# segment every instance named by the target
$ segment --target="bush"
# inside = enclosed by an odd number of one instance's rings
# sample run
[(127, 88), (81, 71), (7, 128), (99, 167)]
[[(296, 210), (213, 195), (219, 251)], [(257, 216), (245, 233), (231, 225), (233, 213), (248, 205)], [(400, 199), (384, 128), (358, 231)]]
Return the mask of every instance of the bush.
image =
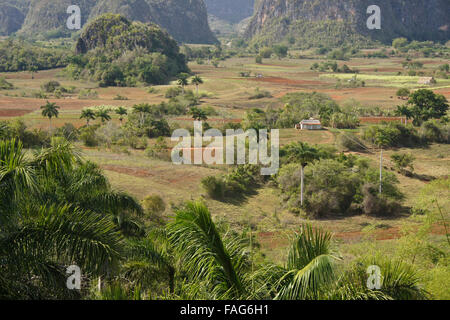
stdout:
[(142, 202), (142, 206), (145, 211), (153, 215), (157, 215), (161, 214), (165, 211), (166, 207), (164, 200), (158, 195), (150, 195), (145, 198)]
[(401, 207), (396, 201), (390, 200), (385, 197), (380, 197), (378, 193), (378, 186), (371, 184), (365, 184), (363, 187), (363, 193), (364, 199), (362, 205), (363, 213), (367, 215), (376, 216), (392, 216), (397, 215)]
[(83, 142), (85, 146), (90, 147), (95, 147), (99, 145), (99, 142), (95, 131), (97, 130), (98, 126), (88, 126), (90, 127), (85, 127), (80, 130), (80, 134), (79, 139)]
[(93, 90), (89, 89), (86, 90), (82, 89), (79, 94), (78, 97), (80, 99), (97, 99), (98, 97), (98, 92)]
[(207, 193), (210, 198), (218, 200), (222, 200), (224, 198), (225, 194), (225, 188), (226, 190), (225, 182), (220, 178), (219, 178), (212, 176), (207, 176), (201, 180), (201, 184), (204, 189)]
[(146, 155), (149, 157), (162, 160), (169, 161), (171, 160), (171, 157), (169, 153), (169, 148), (163, 137), (159, 137), (154, 145), (146, 149)]
[[(364, 192), (363, 186), (367, 184), (375, 185), (379, 176), (378, 172), (368, 166), (367, 162), (358, 157), (342, 155), (333, 159), (322, 159), (307, 166), (305, 170), (304, 199), (304, 208), (301, 207), (300, 198), (301, 167), (300, 163), (290, 163), (283, 166), (279, 172), (277, 179), (283, 200), (291, 211), (299, 213), (302, 208), (307, 216), (315, 218), (337, 215), (347, 215), (356, 213), (379, 212), (378, 208), (385, 210), (396, 210), (394, 201), (402, 197), (396, 186), (398, 182), (393, 174), (386, 172), (383, 178), (383, 190), (382, 197), (390, 200), (385, 203), (381, 200), (370, 198), (368, 194)], [(366, 196), (367, 204), (364, 197)]]
[(167, 98), (174, 98), (182, 94), (182, 89), (179, 87), (171, 87), (166, 91), (165, 96)]
[(55, 91), (55, 90), (61, 86), (59, 82), (57, 81), (50, 81), (48, 82), (47, 82), (42, 85), (42, 89), (46, 92), (51, 93)]
[(271, 93), (269, 91), (265, 90), (260, 90), (258, 87), (257, 89), (256, 87), (255, 92), (251, 97), (250, 95), (249, 99), (252, 100), (260, 99), (264, 98), (268, 98), (272, 97)]
[(77, 140), (79, 135), (79, 131), (76, 128), (72, 123), (66, 123), (62, 126), (63, 127), (57, 128), (55, 133), (56, 135), (64, 137), (66, 140), (71, 141), (75, 141)]
[(273, 53), (273, 52), (272, 48), (266, 47), (259, 49), (259, 56), (261, 56), (263, 58), (267, 59), (271, 58), (271, 57)]
[(9, 83), (5, 78), (6, 77), (0, 77), (0, 89), (12, 89), (14, 88), (13, 84)]

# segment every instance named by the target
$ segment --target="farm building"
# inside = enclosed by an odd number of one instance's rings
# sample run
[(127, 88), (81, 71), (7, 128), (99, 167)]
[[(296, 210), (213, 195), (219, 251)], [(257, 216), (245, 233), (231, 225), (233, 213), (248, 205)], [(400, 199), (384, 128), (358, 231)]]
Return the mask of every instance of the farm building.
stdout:
[(432, 77), (423, 77), (419, 78), (418, 84), (427, 85), (435, 84), (436, 82), (434, 78)]
[(321, 130), (322, 128), (321, 122), (318, 120), (314, 119), (310, 118), (312, 119), (302, 121), (298, 124), (296, 125), (296, 129), (305, 130)]

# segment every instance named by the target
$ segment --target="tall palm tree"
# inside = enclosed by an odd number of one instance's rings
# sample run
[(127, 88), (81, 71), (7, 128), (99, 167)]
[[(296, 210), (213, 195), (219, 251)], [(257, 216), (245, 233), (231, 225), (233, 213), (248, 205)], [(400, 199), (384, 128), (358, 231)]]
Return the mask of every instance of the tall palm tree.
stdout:
[(205, 121), (208, 119), (207, 115), (205, 111), (196, 107), (192, 107), (189, 112), (194, 120), (199, 121)]
[(213, 299), (236, 299), (248, 297), (252, 294), (247, 291), (251, 286), (249, 279), (246, 275), (250, 268), (249, 258), (242, 241), (236, 237), (224, 241), (214, 223), (207, 207), (202, 202), (188, 202), (184, 208), (176, 211), (175, 220), (169, 224), (167, 228), (170, 241), (180, 254), (186, 272), (196, 285), (206, 286)]
[(46, 104), (47, 105), (41, 106), (42, 114), (42, 116), (47, 117), (49, 118), (50, 126), (50, 130), (52, 129), (51, 120), (53, 117), (58, 118), (59, 113), (58, 109), (61, 108), (55, 104), (57, 103), (50, 103), (48, 100)]
[(178, 75), (178, 79), (177, 82), (182, 88), (182, 93), (184, 96), (185, 92), (185, 86), (187, 86), (189, 84), (188, 79), (189, 75), (186, 73), (181, 73)]
[(335, 270), (334, 263), (336, 259), (331, 249), (331, 234), (320, 229), (313, 229), (311, 225), (303, 225), (300, 232), (295, 237), (289, 252), (287, 262), (285, 267), (274, 266), (266, 268), (267, 276), (267, 282), (273, 284), (272, 288), (276, 300), (293, 300), (318, 299), (333, 281), (335, 276)]
[(320, 152), (316, 148), (312, 147), (306, 143), (299, 142), (297, 143), (292, 143), (285, 148), (283, 152), (287, 154), (289, 161), (295, 162), (299, 162), (301, 165), (301, 204), (303, 207), (304, 201), (304, 170), (307, 165), (320, 157)]
[(84, 109), (81, 114), (80, 119), (85, 119), (88, 127), (90, 125), (90, 121), (96, 119), (96, 115), (94, 111), (91, 109)]
[(139, 121), (141, 128), (144, 124), (145, 120), (145, 116), (146, 114), (151, 112), (151, 106), (148, 104), (140, 104), (138, 105), (134, 105), (133, 108), (133, 112), (135, 113), (139, 113)]
[(167, 279), (169, 290), (169, 294), (174, 294), (175, 288), (175, 278), (177, 269), (175, 253), (167, 238), (167, 234), (164, 229), (154, 229), (148, 234), (147, 238), (131, 240), (129, 242), (129, 258), (132, 259), (125, 264), (125, 276), (129, 279), (134, 280), (145, 286), (148, 283), (160, 280), (159, 278)]
[(124, 116), (126, 116), (128, 113), (127, 109), (123, 107), (118, 107), (115, 111), (116, 114), (119, 115), (119, 119), (121, 124), (122, 124)]
[(110, 109), (104, 108), (99, 108), (96, 112), (96, 117), (101, 119), (102, 123), (104, 123), (111, 120), (111, 116), (109, 115), (110, 111)]
[[(421, 300), (430, 298), (429, 293), (419, 286), (419, 277), (416, 271), (409, 265), (402, 261), (379, 256), (374, 257), (365, 257), (358, 259), (338, 278), (333, 287), (325, 297), (326, 299), (339, 300)], [(380, 289), (370, 289), (367, 284), (369, 276), (367, 272), (369, 266), (376, 266), (380, 268)]]
[(196, 94), (198, 97), (199, 91), (199, 85), (204, 83), (203, 79), (200, 76), (196, 75), (191, 79), (191, 84), (192, 84), (196, 86)]
[(121, 236), (109, 217), (94, 212), (89, 209), (81, 209), (67, 201), (61, 201), (51, 204), (50, 199), (55, 198), (55, 193), (45, 196), (46, 181), (56, 176), (63, 180), (63, 176), (69, 171), (62, 168), (69, 165), (72, 149), (67, 150), (67, 145), (57, 145), (56, 139), (51, 150), (39, 153), (37, 158), (31, 160), (26, 158), (20, 142), (10, 140), (0, 142), (0, 219), (0, 268), (2, 272), (0, 279), (0, 298), (11, 299), (62, 298), (73, 297), (73, 293), (67, 291), (65, 270), (63, 266), (77, 264), (86, 274), (99, 275), (103, 274), (117, 263), (121, 250)]

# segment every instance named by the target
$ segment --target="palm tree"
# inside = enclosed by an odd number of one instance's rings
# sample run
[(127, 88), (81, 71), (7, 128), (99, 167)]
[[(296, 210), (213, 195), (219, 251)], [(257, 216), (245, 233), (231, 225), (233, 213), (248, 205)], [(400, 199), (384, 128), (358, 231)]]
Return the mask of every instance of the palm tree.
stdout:
[(191, 279), (196, 287), (206, 287), (211, 295), (209, 298), (216, 299), (236, 299), (249, 297), (252, 293), (247, 291), (252, 287), (250, 277), (246, 276), (250, 270), (249, 258), (246, 252), (244, 243), (241, 238), (231, 237), (223, 240), (213, 221), (210, 212), (202, 202), (188, 202), (184, 209), (177, 210), (174, 221), (169, 224), (167, 228), (170, 241), (181, 256), (186, 273)]
[(289, 161), (298, 162), (301, 164), (301, 204), (303, 207), (304, 201), (304, 170), (307, 165), (313, 161), (319, 158), (319, 152), (316, 148), (312, 147), (306, 143), (299, 142), (297, 143), (293, 143), (287, 146), (284, 151), (287, 155)]
[(94, 111), (91, 109), (84, 109), (81, 114), (80, 119), (85, 119), (88, 127), (90, 125), (90, 121), (96, 119), (96, 115)]
[(129, 241), (129, 256), (131, 260), (126, 263), (125, 268), (125, 275), (127, 279), (134, 280), (141, 284), (145, 285), (151, 283), (160, 278), (168, 280), (169, 294), (174, 294), (175, 288), (176, 264), (176, 260), (174, 251), (168, 240), (166, 230), (161, 228), (153, 230), (148, 234), (148, 238), (132, 240)]
[[(325, 299), (338, 300), (421, 300), (429, 298), (429, 293), (419, 286), (419, 277), (413, 267), (400, 260), (392, 260), (388, 258), (378, 256), (376, 257), (364, 257), (355, 261), (350, 268), (343, 273), (336, 281), (329, 293), (325, 295)], [(380, 288), (375, 290), (368, 288), (368, 275), (367, 271), (369, 266), (376, 266), (380, 268)]]
[(111, 120), (111, 116), (109, 115), (110, 111), (110, 109), (104, 108), (99, 108), (96, 112), (96, 117), (101, 119), (102, 123), (104, 123)]
[[(96, 213), (89, 209), (78, 208), (68, 201), (58, 201), (56, 192), (45, 192), (57, 185), (49, 180), (57, 178), (62, 182), (71, 171), (70, 167), (64, 170), (65, 166), (72, 167), (78, 161), (73, 149), (59, 140), (52, 141), (52, 147), (37, 154), (30, 160), (26, 158), (20, 142), (11, 140), (0, 142), (0, 217), (0, 268), (2, 272), (0, 279), (0, 299), (74, 298), (74, 293), (67, 290), (65, 268), (63, 267), (76, 263), (86, 274), (102, 275), (117, 263), (121, 252), (121, 236), (109, 217)], [(59, 190), (63, 190), (68, 187), (60, 182)]]
[(186, 73), (181, 73), (178, 75), (178, 79), (177, 82), (182, 88), (182, 93), (184, 96), (185, 92), (185, 86), (187, 86), (189, 84), (188, 79), (189, 75)]
[(198, 97), (199, 91), (199, 85), (204, 83), (203, 79), (200, 76), (196, 75), (192, 78), (191, 83), (192, 84), (196, 86), (196, 94)]
[(55, 104), (57, 103), (50, 103), (48, 100), (46, 104), (47, 105), (41, 106), (42, 114), (42, 116), (47, 117), (49, 118), (50, 126), (50, 130), (52, 129), (51, 120), (53, 117), (58, 118), (59, 113), (58, 109), (61, 108)]
[(144, 124), (145, 120), (145, 114), (150, 113), (151, 111), (151, 106), (148, 104), (141, 104), (139, 105), (134, 105), (133, 108), (133, 112), (135, 113), (139, 113), (139, 121), (141, 128)]
[(193, 119), (197, 121), (205, 121), (208, 119), (207, 115), (205, 111), (196, 107), (192, 107), (189, 112), (192, 116)]
[(123, 117), (127, 115), (128, 113), (127, 109), (123, 107), (118, 107), (115, 111), (116, 114), (119, 115), (119, 118), (121, 125), (123, 121)]
[(337, 258), (333, 254), (331, 250), (331, 234), (320, 229), (313, 229), (311, 225), (303, 225), (300, 232), (295, 237), (289, 252), (287, 262), (285, 267), (274, 266), (266, 267), (266, 271), (267, 282), (272, 284), (272, 288), (275, 300), (293, 300), (318, 299), (333, 281), (335, 276), (334, 263)]

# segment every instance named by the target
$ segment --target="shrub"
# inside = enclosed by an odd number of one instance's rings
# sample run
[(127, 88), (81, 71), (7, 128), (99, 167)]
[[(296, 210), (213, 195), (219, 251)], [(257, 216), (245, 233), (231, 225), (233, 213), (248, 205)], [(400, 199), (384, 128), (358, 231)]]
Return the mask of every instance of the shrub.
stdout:
[(225, 191), (226, 187), (224, 181), (220, 178), (218, 178), (213, 176), (209, 176), (207, 177), (206, 177), (201, 180), (201, 184), (204, 189), (207, 193), (210, 198), (214, 199), (219, 200), (223, 199), (225, 195)]
[(57, 81), (50, 81), (48, 82), (47, 82), (42, 85), (42, 89), (46, 92), (50, 93), (55, 92), (55, 90), (61, 86), (59, 82)]
[(118, 94), (112, 99), (115, 100), (121, 100), (119, 101), (130, 100), (125, 96), (123, 96), (119, 94)]
[(57, 129), (55, 134), (64, 137), (66, 140), (71, 141), (75, 141), (78, 139), (79, 133), (79, 132), (75, 126), (71, 123), (65, 123), (63, 126)]
[(180, 95), (181, 95), (182, 91), (183, 90), (179, 87), (171, 87), (166, 91), (165, 96), (167, 98), (174, 98)]
[(149, 157), (162, 160), (169, 161), (171, 160), (171, 157), (168, 151), (169, 149), (168, 145), (163, 137), (158, 137), (155, 144), (151, 146), (146, 149), (146, 155)]
[(166, 206), (164, 200), (158, 195), (151, 195), (147, 197), (142, 201), (142, 205), (143, 209), (153, 215), (158, 215), (164, 212), (166, 208)]
[(396, 201), (390, 200), (382, 196), (380, 197), (378, 193), (378, 187), (372, 184), (365, 184), (363, 187), (363, 193), (364, 199), (362, 205), (363, 213), (367, 215), (376, 216), (392, 216), (399, 213), (398, 212), (400, 209), (400, 205)]
[(260, 57), (268, 59), (272, 57), (273, 52), (272, 48), (266, 47), (259, 49), (259, 55)]
[(9, 83), (5, 78), (6, 77), (0, 77), (0, 89), (12, 89), (14, 88), (13, 84)]
[(400, 153), (395, 153), (391, 155), (391, 158), (395, 165), (396, 169), (403, 173), (405, 173), (405, 168), (409, 168), (412, 173), (414, 170), (414, 162), (415, 158), (412, 154)]
[(93, 90), (89, 89), (86, 90), (82, 89), (79, 94), (78, 97), (80, 99), (97, 99), (98, 97), (98, 92)]
[(251, 97), (250, 95), (249, 99), (252, 100), (260, 99), (264, 98), (268, 98), (272, 97), (271, 93), (269, 91), (265, 90), (260, 90), (258, 87), (257, 89), (256, 87), (255, 92)]
[(99, 142), (95, 132), (99, 126), (89, 126), (81, 129), (80, 132), (79, 139), (83, 142), (85, 146), (90, 147), (95, 147), (99, 145)]

